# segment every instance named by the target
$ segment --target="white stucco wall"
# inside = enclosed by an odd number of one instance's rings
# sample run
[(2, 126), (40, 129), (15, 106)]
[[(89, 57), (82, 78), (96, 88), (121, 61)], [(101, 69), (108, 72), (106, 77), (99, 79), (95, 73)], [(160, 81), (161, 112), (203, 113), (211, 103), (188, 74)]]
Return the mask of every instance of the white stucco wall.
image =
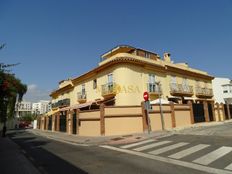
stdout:
[(230, 84), (230, 79), (226, 78), (215, 78), (212, 82), (213, 87), (213, 91), (215, 100), (215, 102), (221, 103), (225, 103), (225, 98), (224, 100), (225, 96), (227, 98), (231, 98), (232, 100), (232, 93), (230, 94), (225, 94), (223, 93), (223, 89), (222, 85), (229, 84)]

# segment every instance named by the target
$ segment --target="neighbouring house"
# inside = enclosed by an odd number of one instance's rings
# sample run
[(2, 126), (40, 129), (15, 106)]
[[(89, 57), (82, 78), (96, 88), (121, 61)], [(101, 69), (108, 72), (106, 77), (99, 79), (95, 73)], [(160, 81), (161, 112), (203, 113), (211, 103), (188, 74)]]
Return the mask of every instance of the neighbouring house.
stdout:
[(16, 102), (15, 109), (15, 115), (17, 118), (30, 114), (32, 114), (32, 102), (24, 101), (20, 101), (22, 102)]
[(40, 100), (39, 102), (35, 103), (32, 104), (32, 112), (37, 115), (43, 114), (48, 112), (50, 109), (50, 101), (44, 100)]
[(232, 80), (228, 78), (221, 78), (217, 77), (212, 81), (213, 89), (213, 90), (215, 102), (222, 103), (232, 104)]

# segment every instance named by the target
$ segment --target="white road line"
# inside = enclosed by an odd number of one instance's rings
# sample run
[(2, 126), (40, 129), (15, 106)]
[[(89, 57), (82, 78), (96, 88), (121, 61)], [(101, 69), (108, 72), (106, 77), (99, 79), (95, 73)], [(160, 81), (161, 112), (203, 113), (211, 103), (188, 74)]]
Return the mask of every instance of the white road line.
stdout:
[(217, 150), (211, 152), (193, 161), (193, 162), (204, 165), (207, 165), (222, 157), (223, 156), (232, 151), (232, 147), (228, 147), (222, 146), (222, 147), (217, 149)]
[(134, 147), (140, 145), (152, 142), (157, 141), (153, 139), (149, 139), (149, 140), (142, 141), (140, 142), (127, 145), (121, 146), (121, 148), (126, 148), (124, 149)]
[(157, 155), (171, 150), (184, 146), (190, 143), (182, 142), (181, 142), (176, 144), (175, 144), (161, 148), (153, 151), (149, 152), (150, 154)]
[(205, 172), (213, 174), (219, 174), (217, 173), (224, 174), (232, 174), (232, 172), (231, 171), (227, 171), (222, 169), (218, 169), (206, 166), (203, 166), (201, 165), (188, 162), (176, 160), (174, 159), (163, 157), (149, 154), (141, 153), (143, 152), (138, 152), (126, 149), (122, 149), (110, 146), (104, 145), (103, 146), (99, 146), (101, 147), (116, 151), (138, 156), (150, 159), (167, 163), (184, 167), (194, 169), (196, 170)]
[(230, 170), (232, 170), (232, 163), (226, 167), (225, 168), (225, 169)]
[(155, 147), (166, 144), (171, 142), (173, 141), (162, 141), (160, 142), (154, 143), (147, 145), (137, 148), (133, 149), (133, 150), (137, 151), (141, 151), (149, 149)]
[(204, 144), (200, 144), (195, 146), (194, 146), (187, 149), (181, 151), (177, 153), (171, 155), (168, 157), (176, 159), (180, 159), (196, 152), (206, 148), (210, 146), (211, 145)]

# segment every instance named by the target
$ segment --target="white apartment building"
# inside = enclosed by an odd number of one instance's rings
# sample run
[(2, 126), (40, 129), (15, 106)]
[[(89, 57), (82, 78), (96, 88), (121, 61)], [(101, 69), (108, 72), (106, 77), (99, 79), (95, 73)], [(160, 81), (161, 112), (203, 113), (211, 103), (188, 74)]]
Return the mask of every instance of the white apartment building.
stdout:
[(29, 114), (33, 113), (32, 112), (32, 103), (30, 102), (24, 101), (20, 101), (22, 102), (17, 102), (15, 106), (16, 116), (17, 117), (23, 116)]
[(43, 114), (49, 111), (49, 104), (50, 102), (46, 100), (42, 100), (36, 103), (33, 103), (32, 106), (32, 112), (35, 114), (39, 114), (37, 115), (42, 114)]
[(232, 104), (232, 80), (231, 80), (228, 78), (215, 78), (212, 82), (214, 96), (215, 102), (221, 103), (225, 103)]

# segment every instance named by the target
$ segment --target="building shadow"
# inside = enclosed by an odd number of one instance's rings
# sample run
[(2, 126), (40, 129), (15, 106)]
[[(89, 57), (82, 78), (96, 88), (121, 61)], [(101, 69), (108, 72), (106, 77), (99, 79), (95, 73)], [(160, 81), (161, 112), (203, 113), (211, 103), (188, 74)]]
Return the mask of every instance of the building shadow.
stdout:
[[(39, 171), (40, 173), (53, 174), (65, 174), (63, 173), (72, 174), (88, 174), (85, 171), (65, 160), (45, 149), (45, 146), (52, 142), (46, 139), (41, 137), (37, 137), (31, 134), (27, 133), (23, 131), (13, 131), (15, 132), (8, 133), (8, 137), (10, 138), (17, 144), (25, 151), (26, 151), (25, 155), (34, 165)], [(50, 146), (54, 146), (55, 149), (56, 144), (50, 144)], [(68, 147), (63, 147), (66, 148)]]

